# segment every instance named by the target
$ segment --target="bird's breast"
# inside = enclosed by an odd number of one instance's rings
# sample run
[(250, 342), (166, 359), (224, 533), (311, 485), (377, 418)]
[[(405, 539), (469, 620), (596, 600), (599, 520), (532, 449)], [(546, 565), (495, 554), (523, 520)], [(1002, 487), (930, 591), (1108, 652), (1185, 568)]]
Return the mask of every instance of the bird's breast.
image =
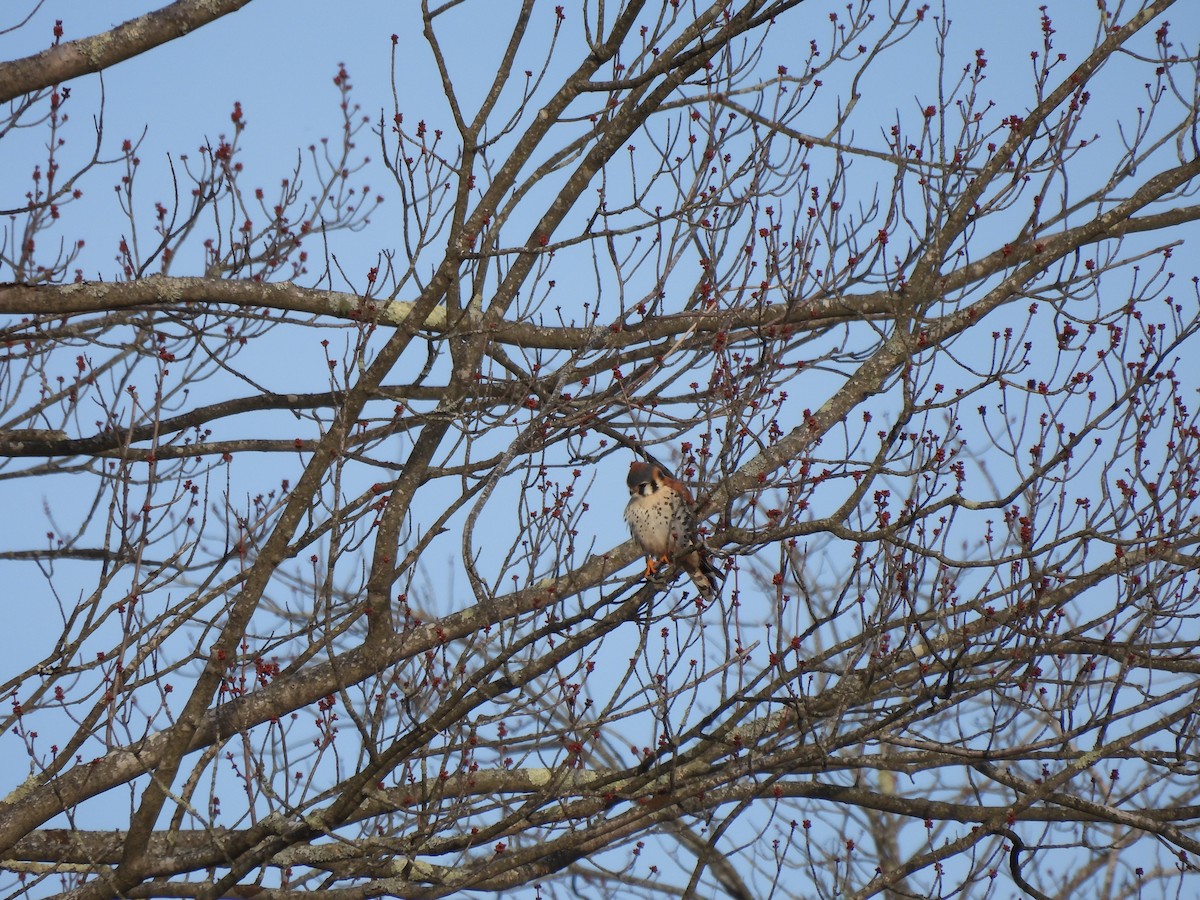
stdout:
[(671, 535), (671, 521), (672, 517), (670, 504), (663, 503), (640, 496), (634, 496), (627, 505), (624, 516), (633, 536), (649, 554), (663, 554), (668, 552)]

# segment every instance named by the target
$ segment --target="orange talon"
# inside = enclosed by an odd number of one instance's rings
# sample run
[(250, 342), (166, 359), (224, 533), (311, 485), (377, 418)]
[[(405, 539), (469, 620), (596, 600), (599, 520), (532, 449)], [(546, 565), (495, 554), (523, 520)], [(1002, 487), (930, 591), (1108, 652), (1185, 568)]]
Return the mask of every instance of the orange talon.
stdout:
[(659, 557), (649, 556), (646, 559), (646, 568), (644, 577), (648, 577), (656, 575), (658, 569), (661, 564), (670, 565), (672, 561), (670, 555), (664, 554)]

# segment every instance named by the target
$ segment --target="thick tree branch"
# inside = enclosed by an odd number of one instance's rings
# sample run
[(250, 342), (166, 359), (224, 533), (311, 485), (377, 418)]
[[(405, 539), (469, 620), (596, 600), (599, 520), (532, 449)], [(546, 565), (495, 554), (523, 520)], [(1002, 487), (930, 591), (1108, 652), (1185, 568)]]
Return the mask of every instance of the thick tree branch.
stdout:
[(171, 4), (128, 21), (107, 32), (57, 45), (27, 58), (0, 63), (0, 102), (10, 101), (20, 96), (88, 74), (98, 72), (183, 36), (247, 5), (252, 0), (177, 0)]

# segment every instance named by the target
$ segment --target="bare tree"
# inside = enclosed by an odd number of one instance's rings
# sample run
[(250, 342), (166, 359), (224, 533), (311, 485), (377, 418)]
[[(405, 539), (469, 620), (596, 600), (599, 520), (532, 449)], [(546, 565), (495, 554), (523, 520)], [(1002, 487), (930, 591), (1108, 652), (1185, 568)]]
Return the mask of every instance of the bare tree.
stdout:
[[(394, 109), (358, 110), (347, 69), (336, 71), (342, 127), (280, 178), (243, 167), (249, 113), (234, 105), (227, 134), (164, 160), (81, 125), (67, 84), (167, 43), (202, 39), (205, 24), (247, 3), (179, 0), (132, 23), (0, 65), (6, 142), (37, 130), (43, 151), (4, 186), (0, 452), (6, 489), (46, 503), (6, 502), (8, 603), (59, 621), (4, 668), (7, 795), (0, 803), (6, 896), (130, 897), (515, 895), (545, 897), (1121, 897), (1195, 894), (1200, 821), (1197, 368), (1200, 270), (1177, 249), (1198, 216), (1197, 47), (1175, 41), (1170, 0), (1019, 9), (1035, 44), (1002, 52), (945, 9), (896, 0), (544, 4), (424, 3), (409, 12), (432, 58), (442, 117), (412, 115), (411, 75), (393, 78)], [(689, 485), (725, 587), (711, 603), (670, 565), (648, 580), (621, 521), (626, 467), (637, 458), (657, 462)], [(84, 279), (79, 215), (115, 182), (107, 280)], [(448, 54), (483, 17), (508, 23), (488, 41), (493, 81), (467, 87)], [(367, 271), (340, 263), (350, 239), (379, 256)], [(156, 169), (170, 196), (146, 207), (144, 169)], [(306, 383), (283, 361), (299, 355), (323, 368)], [(67, 171), (61, 141), (95, 149)]]

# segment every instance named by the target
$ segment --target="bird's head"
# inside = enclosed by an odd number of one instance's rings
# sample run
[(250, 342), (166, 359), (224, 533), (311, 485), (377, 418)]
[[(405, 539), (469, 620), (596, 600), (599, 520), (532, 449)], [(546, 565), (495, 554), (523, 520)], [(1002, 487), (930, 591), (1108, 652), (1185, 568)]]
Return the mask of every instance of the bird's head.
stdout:
[(632, 496), (646, 496), (658, 489), (662, 482), (662, 474), (657, 466), (641, 461), (635, 461), (630, 464), (629, 472), (627, 476), (627, 485)]

